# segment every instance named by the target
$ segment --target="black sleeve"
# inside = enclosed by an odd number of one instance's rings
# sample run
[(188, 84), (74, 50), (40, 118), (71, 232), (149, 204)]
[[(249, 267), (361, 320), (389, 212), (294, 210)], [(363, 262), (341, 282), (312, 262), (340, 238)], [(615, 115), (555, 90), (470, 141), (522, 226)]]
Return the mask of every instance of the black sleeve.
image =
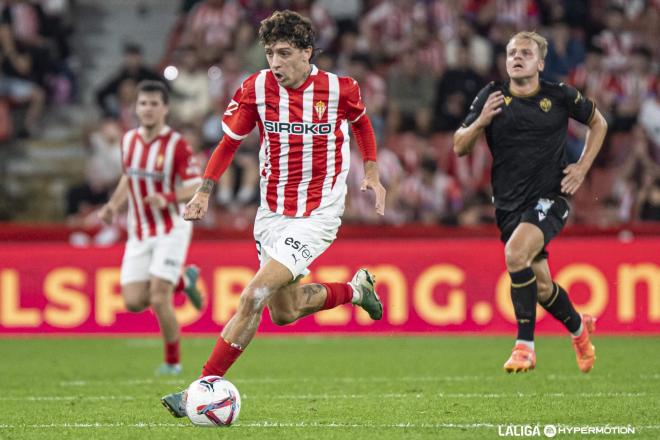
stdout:
[(561, 83), (560, 86), (564, 94), (568, 108), (570, 117), (584, 124), (589, 124), (595, 112), (595, 103), (581, 94), (578, 90), (571, 86)]
[(121, 81), (127, 77), (122, 73), (114, 76), (97, 91), (96, 96), (96, 101), (99, 107), (103, 110), (104, 114), (108, 115), (112, 114), (112, 112), (107, 102), (106, 102), (109, 96), (117, 94)]
[(482, 88), (473, 101), (469, 109), (469, 111), (462, 124), (462, 127), (467, 127), (473, 123), (479, 116), (488, 97), (496, 88), (495, 82), (492, 81)]

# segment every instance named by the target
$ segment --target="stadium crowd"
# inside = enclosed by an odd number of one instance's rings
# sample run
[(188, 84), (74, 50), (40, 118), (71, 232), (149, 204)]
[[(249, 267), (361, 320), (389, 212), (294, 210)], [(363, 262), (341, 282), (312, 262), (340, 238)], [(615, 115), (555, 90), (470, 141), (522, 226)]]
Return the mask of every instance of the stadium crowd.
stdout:
[[(137, 43), (125, 46), (123, 65), (95, 93), (101, 121), (88, 139), (92, 150), (86, 189), (74, 188), (69, 192), (68, 214), (75, 219), (80, 200), (91, 194), (101, 202), (122, 170), (106, 163), (118, 160), (119, 133), (136, 125), (132, 109), (137, 81), (145, 78), (163, 78), (173, 91), (169, 124), (182, 132), (204, 163), (223, 134), (219, 120), (237, 86), (251, 73), (268, 65), (256, 34), (258, 23), (275, 9), (290, 8), (311, 18), (316, 28), (318, 51), (313, 61), (319, 68), (357, 79), (378, 138), (380, 176), (389, 193), (385, 218), (374, 215), (369, 194), (360, 193), (361, 161), (354, 147), (345, 222), (361, 223), (470, 225), (494, 222), (494, 209), (491, 202), (488, 147), (482, 139), (469, 157), (456, 158), (452, 150), (452, 133), (458, 128), (478, 91), (489, 81), (506, 78), (504, 47), (515, 31), (536, 29), (550, 41), (542, 79), (569, 82), (595, 102), (611, 128), (601, 153), (573, 202), (575, 223), (607, 227), (642, 221), (660, 221), (660, 46), (652, 42), (660, 41), (660, 0), (182, 0), (178, 20), (163, 38), (164, 55), (156, 67), (145, 64)], [(42, 48), (39, 44), (22, 46), (26, 27), (15, 26), (7, 9), (21, 5), (45, 5), (51, 2), (4, 1), (2, 27), (3, 80), (0, 89), (0, 114), (3, 102), (13, 102), (19, 88), (29, 108), (23, 126), (28, 133), (44, 103), (67, 98), (56, 80), (71, 80), (65, 63), (33, 64), (30, 72), (18, 70), (12, 46), (29, 54)], [(213, 213), (206, 218), (206, 226), (250, 227), (258, 201), (258, 136), (256, 132), (243, 142), (231, 167), (218, 184)], [(569, 128), (569, 157), (579, 158), (586, 128), (576, 123)], [(67, 29), (62, 22), (46, 35), (33, 27), (34, 41), (65, 42)], [(66, 59), (67, 44), (61, 45), (59, 60)]]
[(0, 2), (0, 142), (6, 141), (14, 137), (25, 138), (33, 134), (37, 129), (46, 104), (56, 105), (71, 102), (74, 96), (75, 79), (71, 67), (71, 47), (69, 38), (73, 31), (67, 0), (47, 0), (33, 1), (5, 0)]

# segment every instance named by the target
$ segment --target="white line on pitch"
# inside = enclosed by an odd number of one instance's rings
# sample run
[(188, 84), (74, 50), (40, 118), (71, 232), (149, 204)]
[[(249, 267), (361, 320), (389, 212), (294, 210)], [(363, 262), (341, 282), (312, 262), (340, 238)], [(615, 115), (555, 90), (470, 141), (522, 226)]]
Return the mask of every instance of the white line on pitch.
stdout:
[(0, 396), (0, 401), (62, 401), (85, 400), (136, 400), (136, 398), (131, 396), (32, 396), (12, 397)]
[[(285, 422), (262, 421), (264, 422), (238, 422), (234, 428), (359, 428), (397, 428), (420, 429), (477, 429), (494, 428), (498, 426), (511, 425), (507, 422), (503, 424), (483, 423), (462, 424), (458, 423), (428, 423), (420, 424), (406, 423), (384, 424), (357, 424), (351, 423)], [(50, 424), (24, 424), (18, 425), (0, 424), (0, 429), (41, 429), (56, 428), (77, 429), (130, 428), (193, 428), (190, 423), (158, 423), (144, 422), (129, 424), (131, 423), (72, 423)], [(660, 430), (660, 425), (644, 425), (642, 426), (633, 426), (637, 429), (648, 430)], [(568, 425), (554, 425), (558, 426), (570, 426)], [(525, 422), (518, 425), (526, 425)]]
[[(242, 394), (243, 399), (266, 400), (309, 400), (360, 399), (373, 399), (426, 398), (451, 398), (455, 399), (490, 398), (496, 399), (501, 398), (536, 398), (549, 397), (553, 398), (560, 397), (608, 397), (630, 397), (635, 398), (649, 396), (646, 393), (607, 392), (609, 393), (402, 393), (368, 394), (286, 394), (262, 395)], [(116, 396), (108, 396), (1, 396), (0, 401), (62, 401), (85, 400), (152, 400), (153, 396), (128, 396), (124, 395)]]
[[(63, 387), (75, 387), (96, 386), (100, 384), (105, 384), (134, 386), (155, 384), (182, 385), (187, 383), (182, 379), (167, 379), (146, 378), (142, 379), (131, 379), (115, 381), (103, 380), (80, 380), (60, 381), (59, 385)], [(456, 382), (487, 381), (506, 380), (508, 376), (456, 375), (458, 376), (406, 376), (397, 378), (397, 382)], [(318, 377), (289, 377), (287, 378), (268, 378), (232, 379), (233, 383), (240, 384), (299, 383), (318, 382)], [(388, 382), (392, 381), (392, 377), (336, 377), (323, 379), (324, 382), (341, 383), (357, 383)], [(585, 377), (574, 375), (560, 375), (552, 374), (547, 377), (548, 380), (577, 380), (584, 381)], [(638, 374), (639, 378), (647, 380), (660, 380), (660, 374)]]
[[(86, 380), (59, 381), (59, 385), (63, 387), (72, 387), (95, 386), (99, 384), (128, 385), (132, 386), (136, 385), (159, 384), (184, 384), (184, 379), (162, 379), (146, 378), (144, 379), (132, 379), (116, 381)], [(475, 376), (406, 376), (397, 378), (396, 381), (415, 382), (455, 382), (486, 381), (496, 379), (489, 376)], [(231, 379), (237, 384), (287, 383), (295, 383), (318, 382), (318, 377), (291, 377), (289, 378), (268, 378), (246, 379)], [(336, 377), (334, 378), (324, 378), (323, 381), (337, 383), (389, 382), (393, 379), (390, 377)]]

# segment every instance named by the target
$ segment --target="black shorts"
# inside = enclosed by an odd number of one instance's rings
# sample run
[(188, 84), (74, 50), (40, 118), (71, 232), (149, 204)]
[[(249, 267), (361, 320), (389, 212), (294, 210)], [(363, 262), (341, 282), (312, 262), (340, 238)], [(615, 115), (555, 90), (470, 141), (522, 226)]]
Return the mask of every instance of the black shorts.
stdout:
[(534, 224), (542, 231), (544, 238), (544, 247), (535, 259), (547, 259), (548, 253), (545, 247), (561, 230), (564, 226), (570, 212), (570, 206), (564, 197), (555, 195), (540, 198), (536, 203), (516, 211), (496, 210), (496, 219), (497, 225), (501, 233), (500, 238), (502, 242), (506, 243), (509, 239), (518, 225), (523, 222)]

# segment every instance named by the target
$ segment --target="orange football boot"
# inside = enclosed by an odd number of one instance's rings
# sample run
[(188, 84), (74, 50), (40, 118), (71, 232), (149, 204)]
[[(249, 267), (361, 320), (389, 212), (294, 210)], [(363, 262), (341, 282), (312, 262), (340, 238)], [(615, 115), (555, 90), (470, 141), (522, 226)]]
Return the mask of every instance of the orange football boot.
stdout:
[(595, 326), (596, 318), (587, 314), (581, 315), (583, 327), (583, 330), (580, 336), (576, 337), (572, 337), (572, 344), (576, 354), (576, 358), (579, 369), (584, 373), (588, 373), (593, 367), (596, 358), (595, 353), (595, 348), (591, 343), (590, 338), (590, 334), (595, 331)]
[(526, 372), (535, 368), (536, 360), (535, 351), (523, 344), (516, 344), (513, 349), (510, 358), (505, 363), (503, 367), (507, 373), (511, 373)]

